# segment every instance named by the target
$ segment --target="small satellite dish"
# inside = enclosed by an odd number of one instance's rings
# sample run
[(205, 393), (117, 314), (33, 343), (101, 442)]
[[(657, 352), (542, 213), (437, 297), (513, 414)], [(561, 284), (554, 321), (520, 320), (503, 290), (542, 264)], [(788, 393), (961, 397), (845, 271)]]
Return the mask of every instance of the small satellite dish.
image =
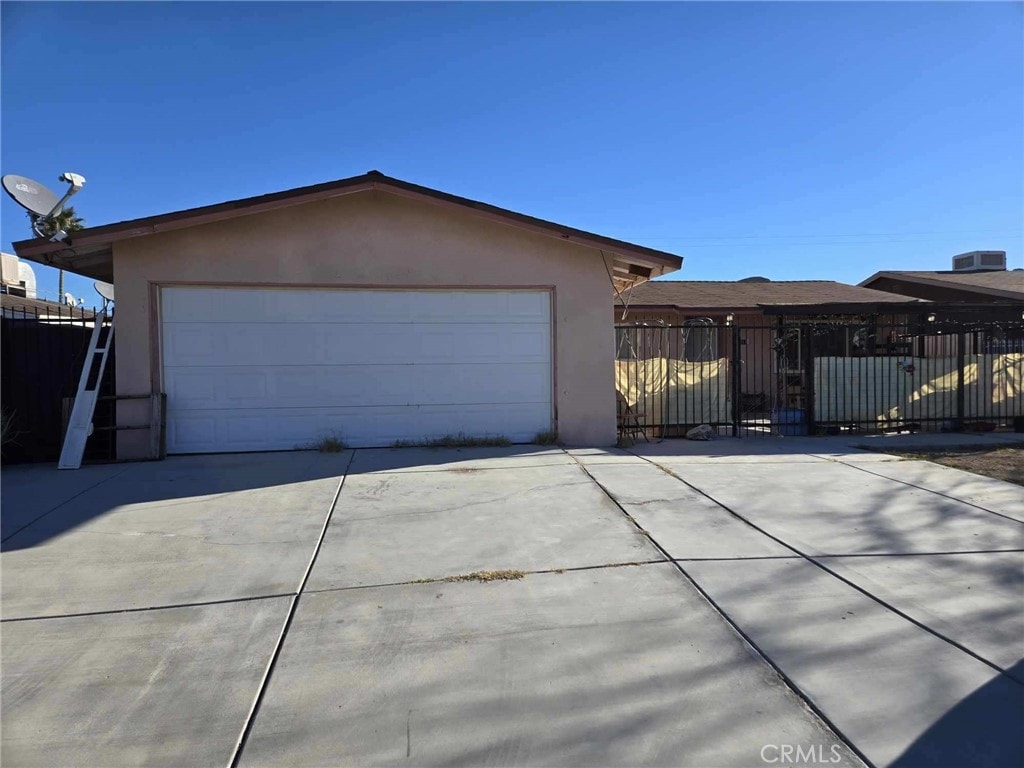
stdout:
[(66, 292), (63, 297), (64, 304), (70, 307), (76, 307), (78, 304), (77, 299), (70, 292)]
[(17, 175), (10, 174), (2, 176), (2, 185), (4, 189), (15, 202), (36, 216), (45, 217), (49, 216), (59, 204), (59, 197), (44, 185), (29, 178)]
[(114, 285), (101, 281), (96, 281), (94, 284), (94, 288), (99, 295), (106, 301), (110, 302), (114, 302)]

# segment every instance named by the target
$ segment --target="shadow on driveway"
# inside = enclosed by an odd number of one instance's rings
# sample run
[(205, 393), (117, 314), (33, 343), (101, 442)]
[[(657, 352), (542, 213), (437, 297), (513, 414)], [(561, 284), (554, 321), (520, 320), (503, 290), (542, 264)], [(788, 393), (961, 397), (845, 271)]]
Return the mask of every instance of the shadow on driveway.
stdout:
[(19, 466), (4, 469), (2, 488), (2, 552), (29, 548), (61, 535), (119, 508), (135, 505), (165, 505), (169, 516), (175, 503), (342, 476), (350, 454), (323, 454), (312, 452), (283, 453), (177, 456), (158, 462), (94, 466), (75, 471), (61, 471), (52, 466)]
[(570, 459), (559, 449), (525, 445), (504, 447), (453, 449), (439, 448), (359, 449), (350, 465), (353, 452), (327, 453), (308, 451), (173, 456), (158, 462), (88, 466), (76, 471), (59, 471), (52, 465), (23, 465), (4, 468), (1, 495), (3, 513), (0, 522), (0, 551), (10, 551), (32, 547), (74, 529), (117, 508), (132, 505), (172, 504), (177, 500), (196, 499), (308, 482), (350, 474), (410, 471), (471, 471), (477, 468), (506, 468), (570, 463)]
[[(926, 731), (902, 754), (890, 764), (890, 768), (920, 768), (924, 766), (977, 766), (987, 768), (1015, 768), (1024, 764), (1024, 730), (1019, 716), (1024, 707), (1024, 688), (1001, 674), (962, 700)], [(1008, 672), (1015, 678), (1024, 680), (1024, 658)], [(980, 743), (976, 737), (979, 732), (987, 732), (994, 737)], [(1008, 697), (1019, 702), (1020, 706), (1013, 708), (1004, 706)], [(997, 734), (1003, 734), (1006, 738), (998, 739)]]

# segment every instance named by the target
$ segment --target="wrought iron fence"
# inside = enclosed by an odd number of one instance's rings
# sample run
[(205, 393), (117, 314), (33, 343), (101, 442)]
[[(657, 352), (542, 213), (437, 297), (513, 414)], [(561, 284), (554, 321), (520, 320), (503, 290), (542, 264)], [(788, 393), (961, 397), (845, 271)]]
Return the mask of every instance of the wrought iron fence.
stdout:
[(933, 322), (928, 320), (843, 322), (817, 318), (800, 322), (765, 318), (764, 324), (739, 326), (702, 320), (676, 325), (617, 325), (616, 377), (620, 422), (659, 436), (677, 436), (702, 423), (734, 436), (839, 434), (861, 432), (990, 430), (1011, 428), (1024, 431), (1024, 321)]
[[(5, 463), (56, 461), (59, 457), (63, 433), (63, 402), (75, 394), (88, 348), (96, 311), (40, 302), (25, 302), (12, 305), (5, 304), (0, 312), (0, 406), (3, 416), (3, 433), (2, 456)], [(86, 459), (108, 459), (114, 456), (114, 431), (96, 433), (87, 444)], [(98, 425), (112, 425), (114, 421), (114, 402), (100, 401), (93, 422)], [(101, 394), (113, 394), (114, 368), (112, 349), (101, 386)]]

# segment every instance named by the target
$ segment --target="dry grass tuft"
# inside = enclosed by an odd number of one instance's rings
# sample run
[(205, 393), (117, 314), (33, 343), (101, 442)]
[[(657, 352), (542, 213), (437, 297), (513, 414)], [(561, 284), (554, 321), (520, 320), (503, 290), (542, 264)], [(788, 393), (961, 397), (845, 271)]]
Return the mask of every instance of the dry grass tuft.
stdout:
[(554, 430), (550, 430), (548, 431), (540, 432), (535, 436), (534, 443), (538, 445), (553, 445), (558, 443), (559, 439), (558, 432)]
[(442, 581), (449, 582), (461, 582), (468, 581), (487, 582), (505, 580), (520, 580), (526, 575), (523, 571), (515, 569), (505, 569), (507, 570), (479, 571), (462, 575), (446, 577)]
[(313, 445), (313, 449), (323, 453), (340, 453), (348, 448), (347, 444), (342, 440), (335, 436), (325, 436), (316, 441)]
[(1024, 447), (1016, 446), (970, 446), (961, 448), (927, 449), (912, 451), (905, 449), (896, 454), (907, 460), (924, 460), (989, 477), (1024, 486)]
[(477, 437), (467, 435), (460, 431), (457, 435), (448, 434), (442, 437), (423, 441), (397, 440), (392, 444), (392, 448), (428, 447), (433, 448), (489, 447), (502, 447), (511, 445), (511, 441), (503, 435)]

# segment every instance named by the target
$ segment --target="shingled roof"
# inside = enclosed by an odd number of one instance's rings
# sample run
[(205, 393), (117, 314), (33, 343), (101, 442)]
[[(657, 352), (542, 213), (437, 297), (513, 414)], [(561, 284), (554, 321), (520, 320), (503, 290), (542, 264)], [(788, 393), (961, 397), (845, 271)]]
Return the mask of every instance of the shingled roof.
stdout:
[(1013, 300), (1024, 300), (1024, 270), (993, 270), (970, 272), (944, 271), (904, 271), (888, 270), (878, 272), (860, 284), (865, 286), (880, 280), (891, 280), (920, 285), (962, 289), (981, 294)]
[(825, 280), (789, 281), (694, 281), (656, 280), (643, 283), (633, 288), (628, 298), (629, 306), (634, 309), (646, 306), (669, 306), (683, 309), (720, 310), (736, 310), (778, 306), (868, 303), (905, 303), (910, 299), (892, 293)]

